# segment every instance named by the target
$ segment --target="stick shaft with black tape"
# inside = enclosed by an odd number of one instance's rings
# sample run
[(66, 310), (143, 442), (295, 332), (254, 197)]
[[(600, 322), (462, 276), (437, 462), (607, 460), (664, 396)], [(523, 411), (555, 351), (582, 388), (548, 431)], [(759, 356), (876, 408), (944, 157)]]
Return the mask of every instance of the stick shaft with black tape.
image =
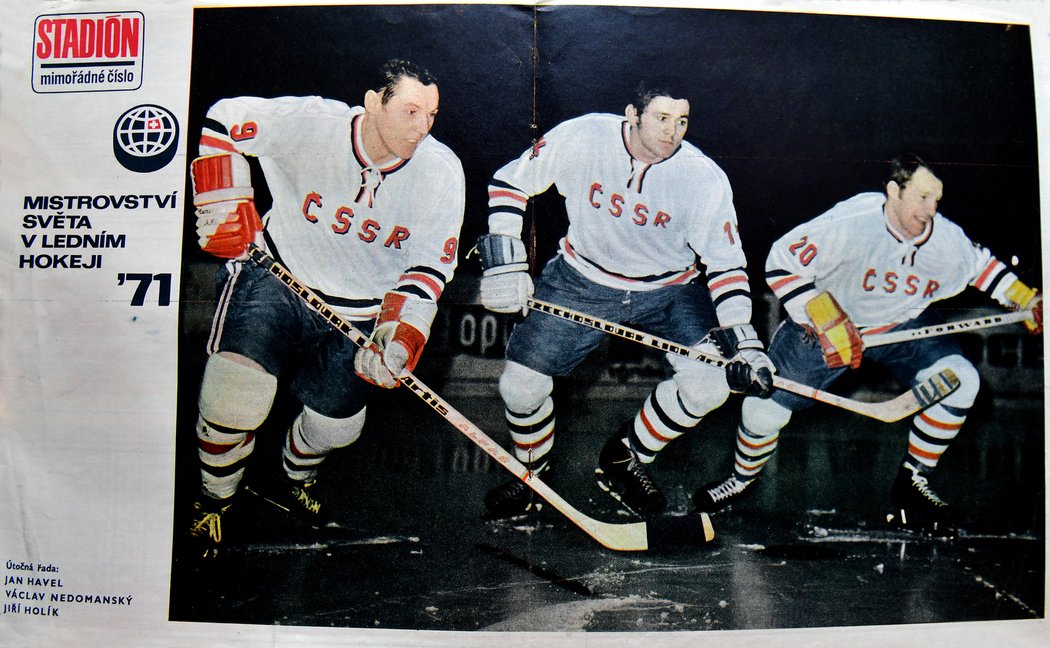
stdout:
[[(703, 544), (714, 539), (714, 531), (707, 514), (676, 516), (642, 522), (619, 524), (609, 523), (590, 518), (571, 505), (521, 463), (434, 391), (408, 371), (400, 375), (400, 382), (495, 460), (531, 488), (554, 508), (604, 546), (616, 551), (645, 551), (654, 545)], [(251, 260), (283, 283), (337, 330), (359, 347), (371, 344), (368, 337), (333, 310), (317, 295), (265, 251), (254, 245), (249, 248), (248, 255)]]

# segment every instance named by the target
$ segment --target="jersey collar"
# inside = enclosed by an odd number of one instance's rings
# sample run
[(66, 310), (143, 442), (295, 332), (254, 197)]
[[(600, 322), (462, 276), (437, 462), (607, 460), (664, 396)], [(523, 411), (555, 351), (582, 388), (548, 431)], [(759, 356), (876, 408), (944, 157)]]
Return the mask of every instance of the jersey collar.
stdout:
[(893, 226), (885, 212), (885, 202), (883, 205), (884, 221), (886, 231), (899, 242), (914, 248), (920, 247), (924, 244), (931, 238), (936, 217), (929, 221), (921, 234), (914, 238), (909, 239), (902, 234)]
[(362, 167), (366, 169), (374, 169), (383, 175), (391, 173), (399, 169), (405, 165), (408, 161), (397, 157), (381, 166), (378, 166), (370, 160), (366, 152), (362, 137), (362, 130), (361, 126), (364, 116), (363, 112), (357, 115), (352, 119), (351, 124), (352, 150), (357, 163)]
[(627, 120), (623, 120), (621, 126), (621, 139), (624, 150), (628, 157), (631, 167), (631, 172), (626, 183), (628, 188), (633, 188), (637, 193), (641, 193), (646, 174), (650, 168), (671, 159), (681, 148), (681, 144), (673, 151), (671, 155), (656, 163), (646, 163), (639, 160), (633, 156), (628, 145), (630, 130), (630, 124)]

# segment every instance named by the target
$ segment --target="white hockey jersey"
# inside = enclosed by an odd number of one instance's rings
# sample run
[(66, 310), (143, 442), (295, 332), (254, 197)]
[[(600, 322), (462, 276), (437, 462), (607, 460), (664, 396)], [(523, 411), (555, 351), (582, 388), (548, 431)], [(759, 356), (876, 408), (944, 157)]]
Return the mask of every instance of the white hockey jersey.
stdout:
[(626, 145), (630, 126), (624, 117), (610, 114), (588, 114), (559, 124), (522, 155), (496, 172), (489, 188), (489, 232), (520, 237), (528, 198), (543, 193), (553, 185), (564, 198), (570, 225), (558, 248), (569, 264), (596, 283), (618, 289), (642, 291), (690, 281), (700, 274), (696, 257), (706, 268), (708, 283), (721, 325), (750, 322), (751, 298), (730, 184), (724, 172), (697, 148), (685, 141), (672, 156), (656, 164), (644, 164), (631, 156)]
[(1017, 276), (984, 248), (972, 242), (958, 225), (938, 213), (920, 236), (909, 241), (891, 226), (884, 212), (886, 197), (883, 193), (863, 193), (839, 203), (817, 218), (797, 226), (773, 244), (766, 265), (766, 280), (793, 320), (809, 324), (804, 305), (821, 291), (830, 292), (855, 324), (866, 332), (876, 333), (918, 316), (932, 303), (958, 294), (968, 286), (973, 286), (989, 294), (1004, 306), (1010, 305), (1003, 294)]
[(340, 313), (356, 320), (375, 318), (384, 293), (395, 290), (436, 301), (455, 272), (465, 201), (465, 181), (461, 163), (453, 152), (430, 136), (422, 141), (410, 160), (395, 159), (380, 166), (369, 160), (361, 141), (361, 120), (365, 109), (318, 97), (289, 97), (273, 98), (241, 97), (221, 100), (208, 111), (200, 143), (200, 153), (235, 152), (257, 157), (274, 204), (263, 216), (265, 241), (269, 251)]

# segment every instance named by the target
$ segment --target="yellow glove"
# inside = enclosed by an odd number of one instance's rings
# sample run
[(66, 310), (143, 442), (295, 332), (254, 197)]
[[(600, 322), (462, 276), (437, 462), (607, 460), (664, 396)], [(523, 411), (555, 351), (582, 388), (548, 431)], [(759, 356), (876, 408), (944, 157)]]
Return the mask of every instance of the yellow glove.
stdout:
[(861, 364), (864, 343), (858, 330), (831, 294), (825, 291), (816, 296), (806, 304), (805, 309), (813, 325), (821, 345), (826, 364), (830, 368), (849, 366), (856, 368)]

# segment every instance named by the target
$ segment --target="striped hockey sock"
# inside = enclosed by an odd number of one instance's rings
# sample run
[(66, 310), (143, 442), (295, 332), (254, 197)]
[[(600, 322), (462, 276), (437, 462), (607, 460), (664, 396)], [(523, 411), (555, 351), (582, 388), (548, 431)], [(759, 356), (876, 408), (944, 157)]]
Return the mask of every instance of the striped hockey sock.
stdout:
[(199, 417), (196, 430), (203, 491), (215, 499), (225, 499), (233, 496), (236, 492), (244, 472), (247, 461), (254, 448), (255, 436), (254, 431), (238, 430), (219, 426)]
[(929, 468), (935, 467), (952, 440), (957, 436), (968, 414), (968, 409), (957, 408), (938, 403), (921, 412), (912, 419), (909, 434), (908, 454), (916, 461)]
[(555, 417), (552, 397), (548, 396), (540, 406), (532, 412), (520, 414), (505, 409), (505, 414), (514, 449), (515, 457), (527, 466), (534, 467), (550, 452), (554, 442)]
[(697, 425), (702, 417), (691, 413), (687, 410), (679, 397), (676, 385), (673, 381), (667, 380), (660, 383), (649, 396), (636, 416), (631, 427), (630, 446), (642, 463), (651, 463), (655, 458), (656, 454), (669, 443)]
[(779, 429), (765, 435), (750, 430), (741, 422), (738, 427), (734, 471), (738, 479), (743, 482), (748, 482), (756, 478), (765, 465), (773, 455), (777, 447), (779, 436)]

